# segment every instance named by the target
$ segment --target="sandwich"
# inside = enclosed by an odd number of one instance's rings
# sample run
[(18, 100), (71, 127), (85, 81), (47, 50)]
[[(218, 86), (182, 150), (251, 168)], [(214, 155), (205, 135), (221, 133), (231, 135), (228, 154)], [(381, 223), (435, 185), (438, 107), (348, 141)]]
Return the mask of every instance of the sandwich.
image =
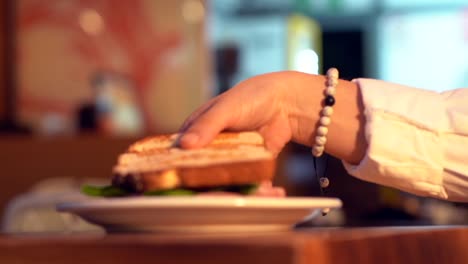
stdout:
[(255, 132), (225, 132), (219, 134), (210, 144), (202, 148), (194, 149), (183, 149), (178, 146), (178, 140), (181, 134), (158, 135), (145, 138), (130, 145), (126, 151), (119, 156), (116, 164), (113, 169), (113, 176), (110, 186), (100, 187), (85, 186), (84, 192), (91, 195), (102, 196), (152, 195), (157, 196), (192, 195), (243, 195), (266, 196), (285, 196), (283, 188), (273, 187), (271, 183), (275, 173), (276, 159), (274, 155), (266, 149), (262, 136)]

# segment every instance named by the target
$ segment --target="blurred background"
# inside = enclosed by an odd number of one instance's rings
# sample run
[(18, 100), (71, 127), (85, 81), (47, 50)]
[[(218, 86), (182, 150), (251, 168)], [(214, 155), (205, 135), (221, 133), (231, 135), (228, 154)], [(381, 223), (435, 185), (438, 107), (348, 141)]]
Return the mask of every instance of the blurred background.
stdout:
[[(57, 214), (53, 209), (54, 203), (85, 183), (107, 183), (116, 158), (131, 142), (146, 135), (175, 132), (186, 116), (204, 101), (228, 89), (241, 80), (263, 73), (284, 70), (296, 70), (311, 73), (320, 73), (332, 66), (340, 69), (341, 77), (349, 80), (359, 77), (375, 78), (437, 91), (468, 86), (468, 5), (465, 0), (208, 0), (146, 0), (124, 1), (100, 0), (5, 0), (0, 3), (0, 161), (1, 166), (0, 211), (2, 230), (8, 232), (65, 230), (93, 228), (70, 216)], [(345, 208), (311, 224), (354, 226), (383, 225), (462, 224), (468, 223), (467, 211), (464, 205), (421, 198), (358, 180), (346, 174), (340, 162), (332, 157), (325, 157), (318, 162), (319, 175), (326, 172), (332, 183), (327, 195), (342, 198)], [(285, 186), (290, 196), (316, 196), (320, 194), (309, 149), (290, 143), (280, 156), (276, 184)]]

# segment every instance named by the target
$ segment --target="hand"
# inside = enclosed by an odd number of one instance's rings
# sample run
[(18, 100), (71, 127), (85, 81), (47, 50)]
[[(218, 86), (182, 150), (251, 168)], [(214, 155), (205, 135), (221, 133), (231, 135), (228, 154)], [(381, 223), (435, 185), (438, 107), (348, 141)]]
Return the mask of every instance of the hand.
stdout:
[[(301, 144), (310, 146), (314, 140), (324, 96), (325, 82), (324, 76), (288, 71), (267, 74), (254, 77), (246, 80), (235, 86), (226, 92), (210, 100), (189, 116), (181, 128), (182, 137), (179, 142), (183, 148), (193, 148), (202, 147), (209, 143), (219, 133), (224, 130), (235, 131), (242, 131), (255, 130), (262, 134), (267, 148), (276, 154), (280, 152), (286, 143), (291, 140)], [(337, 89), (337, 93), (335, 97), (337, 102), (334, 106), (334, 112), (327, 137), (326, 152), (350, 163), (357, 164), (363, 157), (367, 148), (364, 132), (365, 119), (363, 114), (364, 109), (358, 86), (352, 82), (340, 80)]]
[[(319, 99), (312, 100), (313, 86), (307, 91), (299, 91), (301, 86), (297, 82), (302, 78), (310, 78), (310, 75), (294, 72), (278, 72), (257, 76), (244, 81), (222, 94), (212, 99), (191, 114), (182, 126), (181, 131), (184, 135), (180, 142), (181, 146), (187, 148), (194, 148), (206, 145), (220, 132), (225, 130), (236, 131), (256, 130), (264, 137), (266, 146), (270, 150), (275, 153), (280, 152), (284, 145), (292, 139), (297, 139), (306, 145), (315, 124), (311, 119), (308, 128), (298, 126), (300, 117), (306, 116), (302, 114), (293, 114), (300, 112), (312, 112), (304, 109), (306, 108), (315, 109), (316, 113), (320, 110)], [(309, 97), (310, 101), (304, 100)]]

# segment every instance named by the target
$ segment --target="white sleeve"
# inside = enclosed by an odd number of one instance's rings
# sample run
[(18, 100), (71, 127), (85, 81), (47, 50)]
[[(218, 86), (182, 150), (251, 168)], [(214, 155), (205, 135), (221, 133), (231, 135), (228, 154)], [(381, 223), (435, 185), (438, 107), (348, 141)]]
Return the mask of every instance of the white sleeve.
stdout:
[(347, 171), (353, 176), (368, 181), (396, 188), (419, 195), (428, 196), (455, 201), (468, 201), (468, 89), (460, 89), (439, 93), (404, 86), (371, 79), (356, 79), (362, 95), (366, 120), (365, 135), (368, 144), (368, 148), (365, 156), (359, 164), (354, 165), (343, 162)]

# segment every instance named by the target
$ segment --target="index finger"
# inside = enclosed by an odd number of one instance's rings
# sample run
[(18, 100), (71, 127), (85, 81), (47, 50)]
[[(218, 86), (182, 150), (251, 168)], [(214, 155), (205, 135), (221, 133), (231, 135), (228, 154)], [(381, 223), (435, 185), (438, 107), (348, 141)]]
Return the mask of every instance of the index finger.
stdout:
[(179, 141), (180, 146), (184, 148), (198, 148), (206, 145), (212, 141), (216, 136), (218, 134), (229, 127), (233, 119), (232, 111), (228, 104), (215, 102), (188, 122), (182, 133), (183, 133)]

